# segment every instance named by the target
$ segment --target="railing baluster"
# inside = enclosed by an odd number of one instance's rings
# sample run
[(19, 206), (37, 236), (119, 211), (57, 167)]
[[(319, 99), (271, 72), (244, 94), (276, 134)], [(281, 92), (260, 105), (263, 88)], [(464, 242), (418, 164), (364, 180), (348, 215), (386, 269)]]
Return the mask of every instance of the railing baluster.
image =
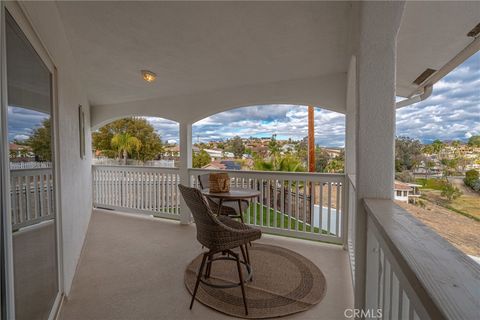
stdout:
[[(340, 232), (340, 219), (343, 218), (343, 214), (342, 213), (342, 218), (340, 215), (340, 210), (344, 208), (342, 208), (340, 207), (342, 202), (340, 201), (341, 199), (341, 187), (339, 182), (337, 182), (336, 185), (336, 198), (335, 223), (335, 235), (337, 236), (341, 236), (339, 230)], [(342, 212), (343, 213), (343, 209)]]
[(307, 201), (307, 181), (308, 180), (304, 179), (303, 184), (303, 225), (302, 231), (305, 232), (306, 230), (306, 225), (307, 221), (306, 217)]
[(283, 229), (284, 229), (285, 211), (285, 180), (280, 180), (281, 182), (281, 189), (280, 202), (281, 200), (280, 207), (280, 228)]
[(297, 178), (295, 181), (296, 186), (295, 190), (296, 195), (295, 196), (295, 230), (297, 231), (299, 230), (300, 212), (300, 204), (299, 185), (299, 181)]
[(264, 196), (264, 187), (265, 187), (264, 183), (264, 179), (263, 178), (259, 180), (261, 181), (260, 185), (260, 197), (261, 201), (260, 212), (260, 226), (264, 226), (264, 217), (266, 213), (265, 214)]
[(30, 197), (30, 176), (26, 176), (24, 177), (25, 183), (25, 211), (26, 221), (27, 221), (32, 219), (31, 215), (31, 211), (30, 204), (31, 206)]
[(48, 211), (47, 215), (53, 215), (53, 212), (51, 204), (52, 199), (51, 188), (51, 174), (47, 174), (46, 178), (47, 194), (47, 205)]
[(10, 186), (11, 192), (11, 202), (12, 218), (12, 222), (13, 224), (17, 224), (18, 222), (18, 216), (17, 209), (18, 211), (17, 200), (17, 188), (16, 177), (12, 176), (11, 176), (10, 180), (11, 180)]
[(271, 227), (272, 212), (271, 211), (271, 180), (269, 179), (267, 180), (266, 193), (266, 200), (267, 204), (266, 215), (266, 226)]
[(332, 183), (330, 182), (328, 182), (328, 199), (327, 197), (328, 205), (328, 209), (327, 224), (327, 228), (328, 234), (332, 234), (331, 225), (331, 217), (332, 211), (331, 213), (332, 205)]
[(310, 218), (309, 216), (310, 222), (310, 232), (313, 233), (315, 232), (315, 210), (316, 190), (316, 183), (311, 181), (310, 182)]
[(274, 222), (272, 226), (273, 227), (278, 228), (278, 213), (277, 206), (278, 196), (277, 185), (278, 181), (279, 180), (276, 179), (272, 180), (274, 184), (273, 188), (274, 196), (273, 194), (274, 212), (274, 218), (273, 216)]
[(38, 218), (39, 216), (39, 202), (38, 181), (38, 177), (37, 175), (33, 175), (34, 201), (34, 218)]
[[(253, 201), (253, 223), (251, 224), (256, 225), (257, 225), (257, 216), (258, 212), (259, 200), (257, 196)], [(253, 179), (254, 183), (254, 187), (256, 191), (257, 189), (258, 191), (259, 187), (258, 179)]]
[(287, 190), (287, 196), (288, 200), (287, 202), (288, 210), (287, 215), (288, 213), (288, 224), (287, 229), (290, 230), (292, 229), (292, 180), (288, 179)]

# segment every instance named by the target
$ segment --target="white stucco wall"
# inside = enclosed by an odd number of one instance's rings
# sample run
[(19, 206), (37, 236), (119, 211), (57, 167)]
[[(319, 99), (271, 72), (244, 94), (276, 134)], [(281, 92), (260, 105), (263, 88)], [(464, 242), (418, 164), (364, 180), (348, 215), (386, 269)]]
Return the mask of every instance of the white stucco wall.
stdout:
[[(58, 142), (60, 163), (58, 164), (60, 175), (60, 217), (62, 229), (63, 249), (64, 293), (69, 293), (79, 257), (82, 249), (92, 209), (91, 160), (91, 150), (89, 112), (88, 101), (78, 79), (78, 74), (67, 39), (63, 30), (62, 24), (55, 4), (51, 2), (26, 2), (21, 5), (27, 17), (53, 62), (57, 70), (58, 96)], [(79, 155), (79, 132), (78, 107), (81, 103), (86, 111), (86, 158), (82, 160)]]

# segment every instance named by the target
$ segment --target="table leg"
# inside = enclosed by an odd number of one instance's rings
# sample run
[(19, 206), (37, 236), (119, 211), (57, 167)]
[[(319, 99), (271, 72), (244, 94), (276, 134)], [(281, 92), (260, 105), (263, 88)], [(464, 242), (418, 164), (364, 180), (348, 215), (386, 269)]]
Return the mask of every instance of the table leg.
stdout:
[(243, 214), (241, 206), (241, 200), (236, 201), (238, 202), (239, 212), (240, 219), (242, 223), (244, 222), (243, 218)]
[(219, 215), (221, 215), (221, 211), (223, 203), (223, 199), (221, 197), (219, 200), (218, 207), (218, 211), (217, 215), (221, 216)]

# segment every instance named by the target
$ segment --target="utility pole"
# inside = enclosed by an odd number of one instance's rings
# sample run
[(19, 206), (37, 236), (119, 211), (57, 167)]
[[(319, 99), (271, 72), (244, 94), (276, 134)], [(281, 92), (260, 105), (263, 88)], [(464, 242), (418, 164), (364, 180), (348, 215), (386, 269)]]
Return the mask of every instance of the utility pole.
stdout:
[(308, 162), (309, 172), (315, 172), (315, 142), (314, 121), (314, 107), (312, 106), (308, 106)]

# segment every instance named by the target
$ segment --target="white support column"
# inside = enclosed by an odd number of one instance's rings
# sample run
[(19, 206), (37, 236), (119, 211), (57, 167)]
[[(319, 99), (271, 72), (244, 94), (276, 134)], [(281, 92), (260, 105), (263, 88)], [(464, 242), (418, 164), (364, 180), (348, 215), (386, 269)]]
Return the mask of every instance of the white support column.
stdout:
[(350, 62), (347, 77), (346, 109), (346, 125), (345, 154), (345, 173), (353, 176), (356, 172), (356, 111), (356, 99), (357, 95), (356, 88), (356, 57), (352, 55)]
[[(190, 177), (188, 171), (192, 164), (192, 124), (184, 122), (180, 122), (180, 160), (179, 169), (180, 183), (187, 186), (190, 186)], [(181, 224), (187, 224), (191, 223), (191, 214), (182, 196), (180, 202), (180, 220)]]
[(363, 198), (370, 198), (393, 199), (394, 169), (395, 106), (396, 39), (405, 5), (405, 1), (390, 1), (388, 2), (363, 2), (360, 11), (360, 22), (357, 61), (357, 92), (356, 133), (356, 176), (357, 204), (355, 236), (355, 308), (363, 309), (365, 305), (366, 240), (366, 214), (363, 204)]

